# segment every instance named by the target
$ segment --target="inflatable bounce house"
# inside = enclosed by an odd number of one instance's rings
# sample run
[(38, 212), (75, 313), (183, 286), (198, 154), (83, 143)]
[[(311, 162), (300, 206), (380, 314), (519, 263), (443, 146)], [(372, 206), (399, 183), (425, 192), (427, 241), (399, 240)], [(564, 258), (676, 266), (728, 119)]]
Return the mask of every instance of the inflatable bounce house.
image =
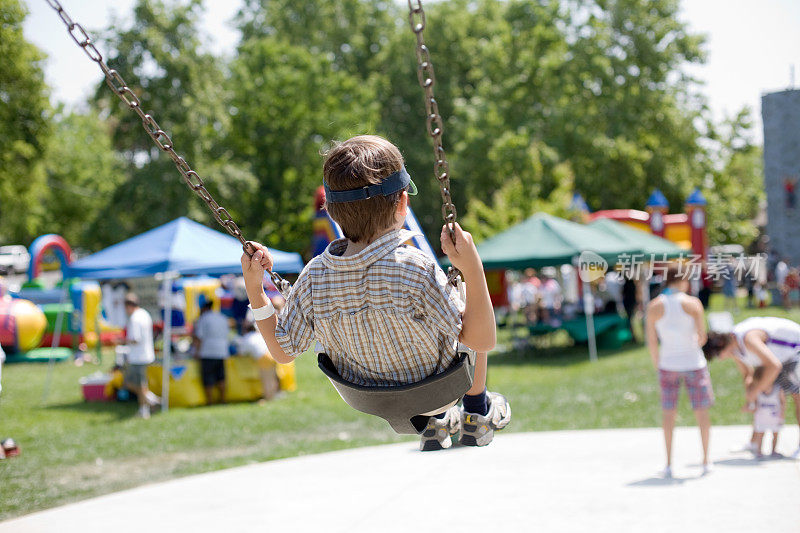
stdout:
[(61, 267), (62, 272), (71, 263), (73, 258), (71, 249), (67, 242), (61, 236), (53, 234), (48, 234), (37, 237), (30, 246), (29, 252), (31, 259), (28, 271), (28, 280), (35, 280), (41, 273), (45, 258), (49, 254), (54, 255)]
[(47, 320), (41, 309), (32, 302), (27, 300), (5, 297), (0, 299), (0, 343), (4, 350), (12, 354), (20, 352), (27, 352), (36, 348), (40, 345), (47, 325)]
[[(103, 318), (102, 313), (100, 287), (98, 283), (64, 279), (55, 288), (47, 289), (39, 278), (45, 264), (59, 264), (63, 274), (72, 260), (72, 250), (64, 239), (58, 235), (48, 234), (36, 238), (30, 248), (31, 261), (28, 272), (29, 279), (18, 292), (0, 299), (0, 343), (10, 355), (9, 361), (28, 361), (56, 359), (64, 359), (70, 355), (71, 350), (49, 350), (55, 339), (59, 348), (74, 348), (83, 342), (89, 347), (95, 347), (99, 343), (110, 344), (123, 333), (120, 329), (111, 327)], [(55, 261), (51, 263), (44, 262), (48, 257), (54, 257)]]
[[(629, 225), (633, 227), (669, 240), (693, 254), (700, 256), (703, 260), (707, 259), (707, 250), (708, 246), (706, 220), (706, 201), (699, 189), (695, 189), (685, 202), (685, 213), (668, 214), (669, 204), (666, 198), (660, 190), (655, 189), (649, 198), (645, 206), (645, 211), (630, 209), (622, 209), (602, 210), (586, 214), (589, 221), (601, 218), (610, 218)], [(573, 204), (577, 203), (573, 198)]]

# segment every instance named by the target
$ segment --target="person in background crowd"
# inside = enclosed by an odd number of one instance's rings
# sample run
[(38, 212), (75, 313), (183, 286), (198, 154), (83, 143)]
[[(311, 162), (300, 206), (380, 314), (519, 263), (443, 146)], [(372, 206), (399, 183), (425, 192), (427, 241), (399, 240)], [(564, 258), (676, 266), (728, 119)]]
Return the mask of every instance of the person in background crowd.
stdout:
[(200, 359), (201, 376), (208, 405), (215, 403), (215, 393), (221, 403), (225, 403), (225, 370), (224, 363), (229, 355), (229, 327), (228, 320), (222, 313), (213, 310), (213, 301), (200, 297), (201, 312), (194, 325), (193, 338), (196, 356)]
[(736, 271), (732, 260), (724, 265), (722, 272), (722, 291), (725, 298), (725, 308), (734, 314), (738, 313), (738, 304), (736, 295), (737, 289)]
[(537, 290), (542, 286), (542, 281), (537, 277), (537, 273), (535, 269), (531, 268), (527, 268), (524, 272), (524, 276), (525, 282), (531, 285)]
[(563, 296), (561, 310), (562, 317), (567, 320), (574, 318), (578, 313), (580, 298), (578, 291), (578, 287), (576, 269), (571, 265), (564, 264), (560, 268), (560, 273), (562, 282)]
[(243, 355), (250, 356), (256, 359), (259, 369), (259, 373), (262, 386), (262, 401), (267, 401), (272, 399), (279, 391), (279, 382), (276, 370), (276, 363), (269, 353), (266, 343), (261, 335), (257, 330), (255, 322), (252, 318), (246, 318), (242, 326), (244, 334), (237, 339), (237, 355)]
[(139, 301), (137, 295), (129, 292), (124, 298), (124, 306), (128, 319), (126, 326), (126, 341), (124, 382), (127, 389), (136, 394), (139, 405), (138, 416), (144, 419), (150, 419), (150, 407), (160, 403), (160, 399), (148, 389), (147, 367), (155, 361), (155, 353), (153, 343), (153, 326), (152, 319), (148, 311), (139, 306)]
[(664, 283), (664, 277), (661, 273), (657, 272), (654, 267), (654, 270), (648, 281), (648, 302), (653, 300), (661, 293)]
[(786, 304), (786, 308), (790, 309), (798, 298), (798, 290), (800, 290), (800, 271), (794, 267), (790, 267), (785, 280)]
[(669, 265), (665, 277), (666, 286), (660, 295), (647, 305), (646, 326), (647, 345), (654, 365), (658, 372), (661, 391), (664, 435), (666, 450), (666, 466), (663, 471), (664, 478), (672, 477), (671, 461), (673, 433), (681, 381), (685, 382), (700, 431), (703, 454), (703, 475), (712, 470), (708, 455), (711, 422), (708, 411), (714, 402), (713, 390), (706, 360), (701, 347), (706, 343), (706, 335), (704, 311), (699, 299), (688, 295), (689, 283), (684, 272), (676, 265)]
[(747, 290), (747, 307), (752, 308), (756, 307), (756, 301), (755, 288), (757, 281), (753, 273), (747, 270), (744, 275), (744, 284)]
[(515, 312), (519, 311), (522, 307), (523, 302), (522, 295), (522, 285), (516, 273), (508, 270), (506, 274), (507, 278), (507, 295), (510, 311)]
[(243, 324), (246, 319), (249, 301), (247, 296), (246, 289), (243, 277), (240, 276), (235, 279), (232, 289), (233, 295), (232, 310), (232, 317), (235, 322), (237, 334), (242, 335), (243, 333)]
[(540, 290), (542, 305), (544, 312), (541, 320), (548, 323), (553, 326), (559, 326), (559, 316), (562, 299), (561, 288), (557, 280), (554, 278), (555, 272), (548, 267), (542, 270), (542, 280)]
[(634, 342), (638, 342), (634, 329), (633, 324), (634, 315), (638, 306), (639, 296), (636, 281), (627, 276), (625, 276), (622, 288), (622, 304), (626, 314), (628, 327), (631, 333), (632, 338)]
[(698, 293), (698, 297), (705, 310), (708, 308), (713, 285), (713, 280), (708, 274), (707, 269), (707, 265), (705, 265), (701, 276), (701, 285)]
[(788, 260), (784, 258), (777, 262), (775, 269), (775, 277), (776, 287), (781, 297), (781, 301), (784, 308), (788, 309), (790, 307), (789, 296), (789, 291), (786, 285), (786, 281), (789, 271)]
[(111, 302), (112, 308), (113, 321), (111, 323), (120, 327), (125, 327), (128, 319), (125, 307), (125, 297), (130, 291), (130, 286), (125, 282), (118, 282), (113, 285)]
[[(248, 314), (243, 324), (244, 334), (237, 339), (237, 355), (248, 355), (256, 359), (259, 367), (260, 378), (262, 385), (262, 403), (272, 399), (280, 392), (280, 383), (277, 373), (277, 364), (271, 356), (263, 337), (257, 329), (251, 313)], [(280, 296), (275, 296), (270, 299), (278, 313), (283, 307), (286, 301)]]
[(619, 313), (622, 311), (622, 290), (624, 281), (622, 276), (619, 272), (611, 270), (605, 276), (605, 281), (610, 300), (614, 305), (614, 309), (608, 308), (608, 312)]
[(596, 282), (595, 309), (596, 314), (617, 314), (617, 304), (613, 296), (610, 291), (606, 280), (601, 278)]
[(756, 304), (758, 308), (765, 308), (767, 305), (768, 293), (765, 284), (761, 282), (756, 282), (754, 289), (754, 293)]
[(537, 303), (540, 296), (541, 286), (541, 282), (537, 276), (535, 269), (529, 268), (524, 271), (524, 278), (521, 285), (521, 294), (523, 305), (522, 309), (528, 323), (533, 325), (539, 320), (540, 316), (537, 312)]

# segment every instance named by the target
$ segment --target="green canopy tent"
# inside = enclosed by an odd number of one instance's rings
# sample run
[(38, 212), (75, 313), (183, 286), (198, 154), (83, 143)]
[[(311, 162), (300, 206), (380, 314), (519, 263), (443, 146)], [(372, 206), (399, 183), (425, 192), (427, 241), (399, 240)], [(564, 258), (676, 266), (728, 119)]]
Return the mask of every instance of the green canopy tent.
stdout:
[(582, 253), (588, 251), (596, 253), (610, 264), (615, 264), (620, 256), (627, 254), (642, 253), (642, 248), (600, 228), (584, 225), (543, 213), (537, 213), (521, 223), (482, 242), (477, 247), (486, 270), (537, 268), (570, 264)]
[[(478, 245), (478, 250), (486, 270), (538, 268), (566, 264), (577, 266), (578, 257), (584, 252), (593, 252), (601, 257), (611, 265), (616, 264), (621, 256), (642, 253), (642, 248), (600, 228), (584, 225), (543, 213), (537, 213), (519, 224), (484, 241)], [(596, 343), (593, 318), (593, 305), (586, 305), (586, 316), (590, 356), (592, 360), (596, 359)], [(584, 301), (589, 302), (589, 293), (587, 284), (583, 284), (584, 288)]]
[(606, 233), (613, 235), (626, 242), (640, 249), (640, 253), (645, 254), (645, 260), (654, 260), (673, 259), (691, 252), (691, 250), (687, 250), (680, 247), (671, 241), (644, 231), (640, 230), (618, 221), (606, 218), (600, 218), (589, 224), (589, 227), (597, 228)]

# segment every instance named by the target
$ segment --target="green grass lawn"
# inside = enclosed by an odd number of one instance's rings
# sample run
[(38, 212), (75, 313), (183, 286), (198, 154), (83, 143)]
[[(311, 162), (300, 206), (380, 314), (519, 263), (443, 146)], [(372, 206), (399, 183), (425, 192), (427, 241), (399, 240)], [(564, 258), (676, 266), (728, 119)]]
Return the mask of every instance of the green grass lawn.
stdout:
[[(2, 398), (0, 402), (0, 436), (13, 436), (22, 446), (22, 456), (0, 462), (0, 519), (143, 484), (190, 474), (266, 460), (332, 450), (416, 439), (395, 435), (382, 420), (363, 415), (347, 407), (317, 368), (314, 356), (307, 355), (297, 360), (299, 391), (263, 406), (243, 404), (174, 410), (146, 421), (134, 418), (136, 407), (133, 403), (83, 403), (77, 379), (97, 370), (96, 365), (77, 367), (67, 362), (55, 365), (49, 401), (41, 403), (48, 365), (18, 364), (4, 366)], [(490, 357), (489, 387), (505, 394), (512, 403), (514, 420), (506, 431), (538, 431), (545, 430), (658, 426), (660, 422), (658, 383), (645, 348), (632, 345), (621, 350), (600, 353), (600, 361), (590, 364), (585, 347), (558, 346), (545, 349), (499, 350)], [(741, 381), (733, 363), (717, 361), (710, 366), (717, 400), (711, 414), (714, 424), (748, 424), (750, 418), (739, 411), (742, 400)], [(692, 424), (694, 419), (682, 392), (678, 424)], [(771, 308), (757, 313), (784, 316), (800, 321), (800, 312)], [(500, 335), (501, 343), (510, 345), (507, 331)], [(744, 310), (737, 320), (755, 313)]]

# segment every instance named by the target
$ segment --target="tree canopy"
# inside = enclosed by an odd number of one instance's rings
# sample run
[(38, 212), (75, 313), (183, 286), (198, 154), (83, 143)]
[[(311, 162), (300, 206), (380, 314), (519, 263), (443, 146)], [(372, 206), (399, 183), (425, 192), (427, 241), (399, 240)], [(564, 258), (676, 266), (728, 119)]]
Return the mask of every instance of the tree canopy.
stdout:
[(42, 67), (44, 56), (38, 49), (23, 38), (22, 25), (26, 12), (17, 0), (0, 0), (0, 221), (0, 240), (10, 240), (28, 239), (43, 229), (44, 205), (39, 201), (46, 192), (45, 179), (41, 163), (52, 133), (48, 88), (45, 82)]
[[(679, 0), (451, 0), (426, 4), (426, 37), (436, 70), (435, 94), (445, 123), (444, 142), (451, 168), (453, 195), (464, 225), (482, 239), (539, 211), (565, 215), (573, 191), (581, 192), (593, 209), (641, 208), (654, 187), (661, 189), (676, 209), (697, 185), (708, 197), (711, 242), (747, 242), (754, 237), (754, 203), (730, 191), (745, 190), (751, 199), (761, 194), (760, 149), (749, 140), (750, 120), (747, 110), (721, 124), (713, 123), (697, 82), (686, 74), (689, 65), (704, 61), (703, 37), (690, 32), (678, 16)], [(110, 66), (119, 70), (221, 204), (226, 207), (249, 238), (301, 253), (308, 247), (314, 190), (321, 184), (322, 155), (331, 142), (362, 133), (382, 134), (399, 146), (421, 193), (411, 201), (424, 229), (436, 246), (442, 218), (411, 31), (404, 6), (387, 0), (245, 0), (235, 22), (242, 36), (234, 53), (217, 56), (208, 51), (200, 24), (203, 1), (137, 0), (132, 21), (107, 29), (100, 46)], [(51, 111), (41, 69), (42, 54), (21, 37), (23, 10), (18, 0), (0, 0), (0, 112), (1, 116), (0, 238), (27, 241), (52, 223), (83, 247), (101, 247), (184, 214), (210, 224), (214, 218), (184, 185), (171, 160), (154, 147), (135, 116), (101, 82), (87, 112)]]

